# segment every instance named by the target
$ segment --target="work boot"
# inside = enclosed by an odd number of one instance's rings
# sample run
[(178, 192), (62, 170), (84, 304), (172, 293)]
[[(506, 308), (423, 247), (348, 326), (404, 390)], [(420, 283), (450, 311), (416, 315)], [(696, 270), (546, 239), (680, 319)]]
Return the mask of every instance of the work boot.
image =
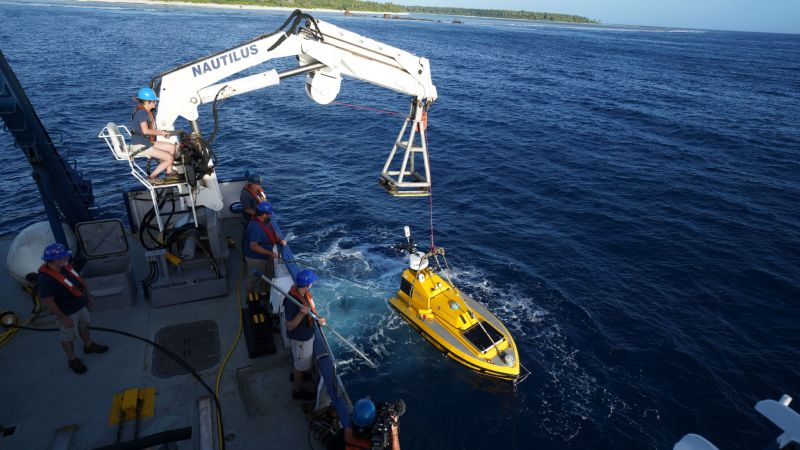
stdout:
[[(305, 382), (312, 381), (312, 376), (310, 372), (303, 372), (302, 379)], [(289, 375), (289, 379), (292, 383), (294, 380), (294, 372), (290, 372)]]
[(86, 372), (87, 372), (87, 368), (81, 360), (76, 357), (76, 358), (73, 359), (68, 361), (68, 366), (77, 374), (82, 374)]
[(312, 392), (307, 391), (303, 390), (293, 390), (292, 393), (292, 397), (293, 399), (310, 401), (310, 400), (314, 400), (315, 396)]
[(84, 353), (88, 354), (89, 353), (104, 353), (108, 351), (109, 347), (105, 345), (99, 344), (95, 343), (97, 342), (92, 342), (92, 344), (88, 346), (84, 346)]

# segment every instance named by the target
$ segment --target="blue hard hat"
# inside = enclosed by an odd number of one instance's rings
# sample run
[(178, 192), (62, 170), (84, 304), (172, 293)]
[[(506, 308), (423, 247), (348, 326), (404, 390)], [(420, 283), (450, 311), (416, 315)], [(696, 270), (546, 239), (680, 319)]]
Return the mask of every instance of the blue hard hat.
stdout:
[(65, 246), (59, 243), (54, 243), (47, 246), (44, 250), (42, 258), (43, 261), (51, 261), (60, 259), (71, 256), (72, 254)]
[(144, 88), (139, 89), (137, 94), (137, 98), (141, 100), (152, 101), (157, 101), (159, 100), (152, 88), (146, 87), (142, 87)]
[(299, 287), (308, 287), (317, 280), (316, 274), (310, 269), (306, 268), (298, 273), (296, 277), (296, 285)]
[(352, 416), (353, 423), (359, 427), (368, 427), (374, 423), (376, 415), (376, 408), (373, 402), (368, 398), (362, 398), (355, 403)]
[(262, 179), (259, 175), (255, 174), (250, 174), (247, 180), (247, 183), (252, 184), (262, 184)]
[(261, 201), (257, 206), (256, 210), (260, 213), (267, 213), (272, 214), (273, 212), (273, 208), (270, 202), (266, 201)]

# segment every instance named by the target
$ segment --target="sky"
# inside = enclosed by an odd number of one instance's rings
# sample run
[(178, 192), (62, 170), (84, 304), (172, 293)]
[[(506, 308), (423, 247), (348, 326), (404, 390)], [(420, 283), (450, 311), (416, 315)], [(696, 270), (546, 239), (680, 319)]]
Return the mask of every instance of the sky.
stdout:
[(490, 9), (505, 9), (560, 13), (581, 15), (608, 24), (640, 25), (703, 29), (791, 33), (800, 33), (800, 0), (526, 0), (494, 0), (490, 1), (472, 0), (393, 0), (393, 3), (407, 5), (442, 6)]

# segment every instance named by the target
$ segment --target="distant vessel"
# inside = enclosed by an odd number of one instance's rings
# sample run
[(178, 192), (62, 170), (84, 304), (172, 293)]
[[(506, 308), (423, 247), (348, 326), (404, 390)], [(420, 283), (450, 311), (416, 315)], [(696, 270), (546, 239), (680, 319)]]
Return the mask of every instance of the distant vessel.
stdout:
[(457, 289), (449, 279), (444, 279), (429, 266), (430, 257), (444, 256), (444, 249), (438, 248), (428, 253), (417, 251), (409, 229), (405, 226), (405, 234), (409, 256), (409, 267), (401, 274), (400, 289), (388, 302), (400, 315), (432, 345), (451, 359), (480, 374), (512, 381), (516, 384), (524, 380), (530, 373), (526, 370), (522, 373), (519, 353), (512, 336), (500, 320), (481, 304)]

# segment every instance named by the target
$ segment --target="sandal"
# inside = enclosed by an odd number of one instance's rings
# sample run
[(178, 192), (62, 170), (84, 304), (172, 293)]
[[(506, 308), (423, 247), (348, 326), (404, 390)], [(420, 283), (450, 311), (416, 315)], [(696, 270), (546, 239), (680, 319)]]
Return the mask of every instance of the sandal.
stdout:
[(160, 178), (148, 178), (149, 183), (152, 185), (160, 185), (164, 183), (164, 180)]

